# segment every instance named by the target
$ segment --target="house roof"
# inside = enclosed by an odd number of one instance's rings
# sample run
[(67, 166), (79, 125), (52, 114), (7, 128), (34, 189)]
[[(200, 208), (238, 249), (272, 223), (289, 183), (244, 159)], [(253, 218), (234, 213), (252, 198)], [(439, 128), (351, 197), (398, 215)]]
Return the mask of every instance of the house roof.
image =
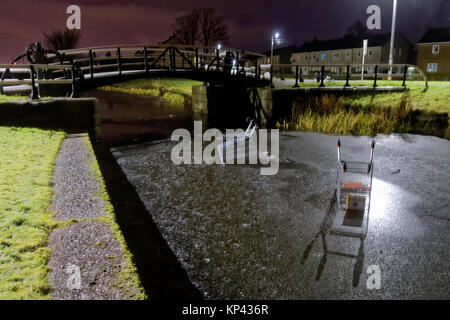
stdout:
[[(327, 40), (322, 41), (314, 40), (310, 42), (307, 42), (302, 45), (297, 52), (325, 51), (330, 50), (334, 50), (356, 48), (362, 47), (362, 39), (351, 37), (341, 37), (343, 38)], [(384, 33), (380, 34), (374, 34), (364, 37), (364, 39), (368, 39), (368, 47), (381, 46), (385, 44), (390, 41), (390, 33)]]
[[(273, 54), (275, 55), (286, 54), (290, 54), (294, 52), (297, 52), (298, 48), (297, 46), (293, 45), (288, 45), (290, 46), (278, 47), (273, 49)], [(270, 56), (271, 52), (270, 50), (267, 51), (263, 53), (263, 54), (267, 56)]]
[(450, 42), (450, 27), (441, 27), (437, 28), (428, 28), (428, 29), (418, 43), (422, 43), (443, 42)]

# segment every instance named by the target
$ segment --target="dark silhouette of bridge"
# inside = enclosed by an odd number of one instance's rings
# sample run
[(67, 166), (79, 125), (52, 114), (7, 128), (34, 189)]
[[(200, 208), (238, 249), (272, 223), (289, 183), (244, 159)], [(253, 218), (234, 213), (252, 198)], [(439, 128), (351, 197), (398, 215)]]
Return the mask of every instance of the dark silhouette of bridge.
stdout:
[(46, 50), (41, 47), (39, 42), (28, 46), (23, 54), (14, 59), (12, 63), (7, 65), (0, 65), (1, 78), (0, 86), (6, 89), (0, 92), (17, 90), (28, 88), (34, 97), (39, 96), (39, 88), (51, 85), (69, 86), (71, 91), (70, 95), (75, 96), (78, 92), (104, 85), (140, 78), (153, 77), (182, 77), (202, 81), (209, 84), (241, 85), (256, 86), (267, 85), (267, 81), (258, 75), (258, 59), (266, 56), (257, 53), (234, 49), (219, 50), (214, 48), (196, 46), (168, 45), (132, 45), (106, 46), (56, 51)]

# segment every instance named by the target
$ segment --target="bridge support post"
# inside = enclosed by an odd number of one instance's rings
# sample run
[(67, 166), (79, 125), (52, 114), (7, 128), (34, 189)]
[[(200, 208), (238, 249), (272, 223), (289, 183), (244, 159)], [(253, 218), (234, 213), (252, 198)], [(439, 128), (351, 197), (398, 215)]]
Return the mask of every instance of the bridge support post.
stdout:
[(298, 87), (299, 70), (299, 66), (297, 65), (296, 65), (295, 76), (295, 82), (294, 87)]
[(147, 47), (144, 47), (144, 62), (145, 68), (145, 72), (147, 75), (149, 71), (148, 64), (148, 56)]
[(321, 66), (320, 73), (320, 83), (319, 87), (325, 87), (324, 82), (325, 67), (323, 66)]
[(30, 65), (30, 69), (31, 87), (31, 99), (39, 99), (38, 88), (36, 88), (35, 77), (35, 71), (34, 66)]
[(347, 65), (346, 68), (346, 82), (344, 86), (345, 87), (349, 87), (350, 85), (349, 86), (350, 72), (350, 65)]
[(121, 54), (120, 47), (117, 48), (117, 52), (118, 68), (119, 76), (121, 76), (122, 72), (121, 58)]
[(271, 88), (274, 88), (273, 81), (273, 64), (271, 64), (270, 67), (270, 84)]
[(239, 52), (236, 52), (236, 76), (239, 77)]
[(76, 87), (76, 82), (75, 71), (75, 67), (76, 66), (72, 65), (71, 73), (72, 83), (72, 92), (71, 97), (73, 98), (78, 96), (78, 93)]
[(373, 88), (375, 89), (377, 86), (377, 81), (378, 69), (378, 65), (375, 66), (374, 77), (374, 81)]
[(174, 47), (171, 48), (172, 58), (172, 72), (174, 72), (175, 74), (176, 70), (176, 55)]
[(407, 68), (407, 65), (404, 65), (403, 74), (403, 82), (402, 86), (405, 87), (406, 85)]
[(93, 53), (91, 49), (89, 51), (89, 57), (90, 73), (91, 79), (93, 79), (94, 72), (93, 63)]
[(199, 52), (198, 47), (196, 47), (195, 51), (195, 55), (196, 59), (195, 57), (196, 61), (195, 59), (196, 63), (195, 61), (196, 65), (195, 63), (196, 71), (200, 70), (199, 69)]

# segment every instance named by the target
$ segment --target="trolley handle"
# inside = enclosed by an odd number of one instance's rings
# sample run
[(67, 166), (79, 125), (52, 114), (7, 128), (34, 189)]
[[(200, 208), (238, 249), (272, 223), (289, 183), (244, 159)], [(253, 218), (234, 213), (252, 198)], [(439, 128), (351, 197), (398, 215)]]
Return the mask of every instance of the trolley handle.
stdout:
[(370, 167), (373, 161), (373, 156), (375, 145), (375, 140), (372, 140), (371, 143), (371, 150), (370, 163)]
[(340, 161), (340, 150), (341, 144), (340, 139), (338, 139), (337, 144), (338, 161), (339, 163)]

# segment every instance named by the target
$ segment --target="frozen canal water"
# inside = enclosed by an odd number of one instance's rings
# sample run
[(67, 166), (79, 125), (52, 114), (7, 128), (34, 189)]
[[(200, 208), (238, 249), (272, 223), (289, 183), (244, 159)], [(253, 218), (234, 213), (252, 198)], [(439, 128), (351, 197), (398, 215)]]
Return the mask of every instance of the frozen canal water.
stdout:
[[(354, 258), (329, 255), (320, 280), (315, 279), (322, 251), (320, 240), (316, 242), (305, 265), (301, 264), (301, 259), (307, 245), (317, 232), (331, 200), (335, 186), (336, 137), (312, 133), (288, 132), (280, 136), (280, 155), (284, 160), (277, 175), (261, 177), (259, 167), (242, 165), (172, 165), (170, 151), (174, 143), (167, 140), (113, 148), (114, 155), (171, 248), (186, 269), (191, 280), (208, 299), (363, 299), (450, 298), (450, 224), (450, 141), (433, 137), (410, 135), (377, 135), (374, 162), (374, 177), (368, 236), (365, 242), (365, 257), (358, 287), (352, 287)], [(366, 137), (342, 137), (342, 152), (352, 158), (368, 157), (370, 138)], [(330, 237), (328, 243), (331, 249), (355, 254), (360, 240)], [(366, 268), (371, 265), (378, 265), (381, 271), (381, 289), (369, 290), (366, 285), (369, 275)]]

